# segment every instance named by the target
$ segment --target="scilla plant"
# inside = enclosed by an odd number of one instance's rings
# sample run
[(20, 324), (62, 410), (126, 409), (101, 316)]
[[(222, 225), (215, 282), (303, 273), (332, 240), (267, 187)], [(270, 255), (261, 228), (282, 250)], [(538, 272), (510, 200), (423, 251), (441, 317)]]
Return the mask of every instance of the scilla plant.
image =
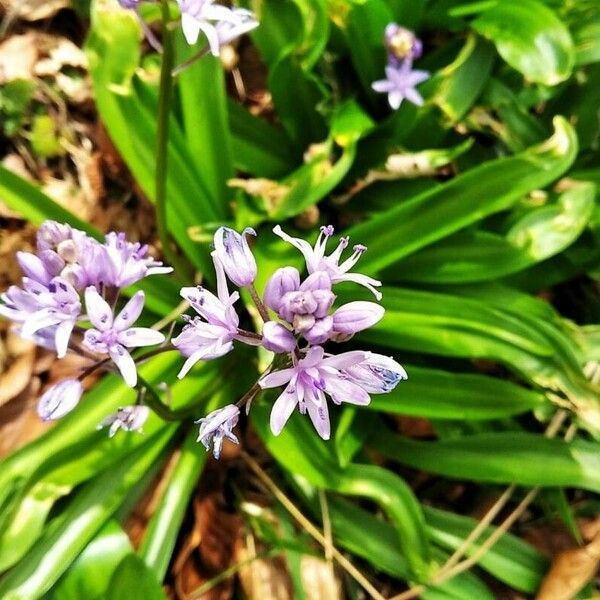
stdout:
[[(515, 524), (535, 526), (547, 518), (562, 521), (577, 540), (576, 519), (598, 512), (587, 492), (600, 492), (598, 301), (600, 230), (598, 226), (600, 43), (596, 32), (600, 11), (596, 2), (517, 0), (468, 3), (457, 0), (251, 0), (233, 8), (208, 0), (153, 3), (94, 1), (86, 50), (99, 116), (143, 193), (154, 203), (163, 264), (134, 239), (93, 229), (16, 175), (0, 166), (0, 198), (40, 228), (36, 254), (18, 254), (24, 282), (4, 292), (2, 312), (23, 335), (57, 352), (84, 354), (90, 366), (42, 392), (39, 414), (58, 423), (48, 432), (3, 460), (0, 475), (0, 598), (82, 598), (161, 597), (197, 480), (214, 453), (225, 478), (230, 460), (265, 491), (264, 503), (256, 503), (237, 475), (227, 480), (248, 532), (266, 551), (284, 557), (296, 597), (304, 597), (297, 564), (322, 545), (346, 577), (348, 595), (357, 594), (353, 580), (373, 598), (495, 598), (497, 590), (535, 595), (548, 571), (548, 559), (521, 538)], [(156, 506), (139, 548), (133, 548), (123, 530), (124, 518), (170, 457)], [(223, 45), (234, 42), (241, 56), (259, 57), (263, 83), (257, 84), (241, 61), (230, 78), (217, 57)], [(81, 383), (92, 371), (106, 374), (85, 394)], [(482, 502), (492, 507), (477, 523), (470, 515)], [(426, 437), (416, 440), (408, 419), (415, 416)], [(594, 595), (590, 583), (580, 580), (582, 598)]]

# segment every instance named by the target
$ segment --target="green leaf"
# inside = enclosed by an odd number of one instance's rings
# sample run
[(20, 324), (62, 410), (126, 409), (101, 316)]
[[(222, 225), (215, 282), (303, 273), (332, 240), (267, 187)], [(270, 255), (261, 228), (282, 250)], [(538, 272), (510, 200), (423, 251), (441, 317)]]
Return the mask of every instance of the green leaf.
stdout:
[(232, 137), (233, 160), (236, 168), (257, 177), (278, 178), (292, 170), (297, 162), (289, 139), (283, 131), (264, 120), (251, 114), (243, 106), (229, 99), (228, 106), (229, 125)]
[(507, 63), (525, 76), (530, 81), (547, 85), (556, 85), (570, 76), (574, 65), (574, 52), (573, 43), (568, 29), (552, 10), (537, 0), (500, 0), (471, 23), (474, 30), (494, 42), (499, 53)]
[[(182, 523), (192, 494), (196, 487), (198, 479), (205, 465), (207, 456), (197, 441), (197, 432), (192, 429), (188, 434), (182, 447), (179, 456), (159, 504), (154, 512), (146, 530), (141, 544), (138, 553), (146, 565), (152, 570), (157, 581), (163, 580), (168, 568), (179, 532)], [(215, 407), (207, 407), (208, 412)]]
[(424, 522), (420, 506), (408, 485), (396, 475), (377, 466), (352, 464), (344, 468), (340, 467), (332, 448), (328, 446), (317, 436), (306, 415), (293, 414), (280, 436), (274, 437), (269, 428), (268, 406), (262, 401), (253, 406), (252, 413), (253, 423), (273, 456), (287, 471), (304, 476), (313, 485), (341, 493), (371, 499), (379, 504), (395, 527), (404, 553), (415, 577), (422, 580), (429, 571), (429, 546), (424, 530)]
[(600, 456), (598, 444), (577, 439), (570, 443), (530, 433), (518, 432), (487, 433), (433, 442), (419, 442), (400, 437), (389, 432), (380, 431), (379, 435), (370, 440), (373, 447), (389, 458), (411, 467), (454, 478), (497, 483), (550, 487), (577, 487), (596, 492), (600, 491)]
[(10, 571), (0, 582), (0, 597), (16, 600), (35, 600), (48, 591), (93, 538), (102, 526), (123, 502), (129, 492), (159, 458), (176, 430), (172, 427), (150, 439), (138, 450), (119, 464), (91, 482), (79, 492), (61, 516), (45, 531), (44, 535), (19, 564)]
[(477, 374), (468, 374), (404, 365), (409, 378), (400, 384), (390, 393), (372, 396), (371, 403), (365, 408), (399, 414), (439, 419), (462, 420), (496, 419), (528, 411), (549, 403), (542, 393), (524, 388), (504, 380)]
[(130, 540), (118, 522), (111, 518), (102, 528), (78, 557), (52, 590), (52, 600), (101, 600), (109, 589), (112, 574), (125, 556), (134, 552)]
[(166, 600), (166, 596), (160, 585), (152, 572), (144, 563), (140, 558), (133, 554), (125, 557), (121, 562), (112, 576), (109, 588), (110, 592), (106, 596), (105, 600)]
[[(555, 134), (543, 143), (514, 156), (491, 161), (472, 169), (442, 185), (436, 187), (399, 204), (395, 207), (353, 228), (348, 232), (356, 241), (369, 246), (369, 250), (361, 260), (361, 269), (366, 272), (377, 271), (420, 249), (489, 215), (508, 208), (524, 195), (553, 181), (569, 168), (576, 156), (577, 144), (573, 130), (563, 118), (555, 117)], [(481, 194), (480, 183), (485, 180), (485, 193)], [(507, 173), (510, 173), (511, 185), (507, 185)]]

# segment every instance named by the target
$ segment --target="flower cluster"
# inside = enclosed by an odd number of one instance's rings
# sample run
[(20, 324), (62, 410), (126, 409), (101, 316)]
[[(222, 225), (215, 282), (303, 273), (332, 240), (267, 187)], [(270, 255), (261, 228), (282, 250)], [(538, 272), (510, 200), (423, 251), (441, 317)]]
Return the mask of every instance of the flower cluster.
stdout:
[[(392, 358), (365, 351), (351, 351), (335, 355), (325, 352), (324, 343), (347, 341), (356, 333), (374, 325), (384, 316), (384, 308), (374, 302), (354, 301), (335, 308), (335, 285), (342, 282), (353, 282), (368, 288), (379, 301), (381, 294), (377, 289), (382, 283), (370, 277), (351, 271), (366, 250), (365, 246), (355, 245), (351, 255), (342, 259), (350, 240), (344, 236), (330, 255), (326, 255), (327, 243), (334, 233), (333, 226), (322, 227), (314, 247), (304, 240), (292, 237), (276, 225), (274, 233), (300, 250), (305, 259), (308, 274), (303, 280), (299, 271), (291, 266), (282, 267), (273, 273), (267, 282), (261, 299), (254, 288), (257, 266), (247, 240), (247, 234), (256, 234), (249, 229), (240, 234), (224, 226), (215, 233), (213, 258), (217, 281), (217, 296), (202, 288), (183, 288), (182, 295), (199, 315), (193, 319), (188, 317), (188, 322), (173, 344), (188, 358), (179, 376), (184, 376), (195, 362), (224, 355), (232, 350), (235, 341), (261, 346), (283, 357), (273, 364), (288, 364), (284, 368), (270, 372), (258, 380), (259, 390), (286, 386), (273, 405), (270, 421), (273, 434), (279, 434), (296, 407), (303, 414), (307, 413), (322, 439), (330, 438), (330, 425), (327, 396), (336, 404), (367, 405), (371, 394), (390, 392), (406, 375), (404, 369)], [(223, 437), (235, 440), (232, 431), (239, 417), (239, 405), (230, 405), (202, 419), (199, 440), (208, 448), (213, 442), (215, 456), (219, 455)], [(234, 284), (248, 289), (264, 321), (261, 336), (239, 329), (240, 320), (233, 306), (240, 294), (229, 294), (227, 279)]]
[[(371, 394), (389, 393), (407, 374), (395, 359), (359, 349), (333, 355), (328, 349), (377, 323), (384, 315), (384, 308), (375, 301), (352, 301), (336, 306), (336, 286), (344, 281), (362, 285), (380, 301), (379, 281), (353, 270), (367, 248), (358, 244), (348, 253), (349, 238), (343, 236), (329, 255), (326, 247), (335, 230), (330, 226), (322, 226), (314, 247), (303, 239), (292, 237), (276, 226), (273, 233), (300, 250), (306, 262), (306, 276), (293, 266), (280, 267), (270, 276), (261, 295), (256, 291), (257, 265), (247, 238), (257, 235), (251, 228), (239, 233), (225, 226), (215, 232), (212, 256), (216, 278), (216, 294), (202, 287), (183, 287), (180, 293), (197, 315), (184, 317), (185, 325), (169, 345), (163, 333), (151, 328), (134, 326), (144, 308), (144, 292), (133, 293), (120, 309), (115, 311), (122, 290), (148, 276), (173, 270), (148, 256), (148, 247), (127, 241), (123, 234), (109, 233), (102, 243), (69, 226), (47, 221), (38, 232), (36, 254), (19, 253), (17, 257), (24, 273), (21, 287), (11, 286), (1, 297), (0, 314), (16, 322), (19, 334), (57, 352), (60, 358), (70, 351), (83, 355), (91, 361), (79, 377), (67, 379), (49, 388), (39, 400), (38, 413), (44, 421), (62, 418), (78, 404), (83, 392), (82, 379), (99, 368), (119, 372), (127, 386), (138, 389), (138, 403), (123, 407), (99, 423), (99, 428), (108, 427), (111, 438), (118, 430), (139, 431), (148, 417), (149, 407), (143, 404), (146, 382), (138, 383), (136, 364), (160, 352), (177, 351), (186, 359), (177, 377), (183, 378), (198, 361), (214, 360), (232, 351), (236, 342), (263, 347), (276, 355), (271, 366), (237, 404), (230, 404), (197, 421), (200, 425), (198, 440), (218, 458), (225, 438), (237, 443), (233, 430), (244, 405), (248, 411), (251, 401), (261, 389), (284, 387), (271, 410), (270, 427), (277, 436), (295, 409), (308, 416), (322, 439), (330, 438), (328, 398), (335, 404), (367, 405)], [(236, 305), (241, 293), (229, 289), (230, 283), (247, 291), (263, 321), (260, 333), (242, 329)], [(159, 345), (145, 354), (132, 356), (129, 349)]]
[[(78, 354), (84, 354), (104, 365), (113, 363), (128, 385), (134, 387), (137, 381), (136, 365), (128, 349), (163, 343), (165, 339), (163, 334), (152, 329), (132, 326), (143, 311), (144, 293), (140, 291), (134, 294), (117, 315), (113, 316), (113, 308), (117, 303), (121, 290), (153, 274), (168, 273), (173, 270), (148, 256), (148, 246), (127, 241), (123, 233), (108, 233), (103, 244), (71, 226), (47, 220), (37, 232), (37, 253), (18, 252), (17, 259), (24, 274), (21, 286), (12, 286), (1, 295), (0, 314), (17, 323), (19, 335), (56, 352), (60, 359), (70, 350)], [(40, 399), (37, 411), (44, 420), (58, 419), (76, 406), (83, 392), (79, 379), (63, 381), (50, 388)]]
[[(252, 30), (258, 26), (258, 22), (251, 11), (241, 8), (232, 8), (215, 3), (214, 0), (177, 0), (181, 15), (181, 25), (183, 34), (188, 44), (192, 45), (196, 44), (201, 32), (205, 36), (210, 52), (215, 56), (219, 56), (221, 47), (228, 44), (237, 38)], [(139, 0), (119, 0), (122, 7), (126, 9), (135, 11), (144, 29), (149, 42), (159, 50), (160, 45), (138, 13)]]
[(389, 23), (386, 28), (384, 35), (384, 42), (388, 52), (388, 61), (385, 69), (386, 79), (373, 82), (372, 87), (377, 93), (387, 93), (390, 107), (397, 110), (404, 99), (409, 101), (418, 106), (423, 104), (423, 99), (415, 87), (429, 78), (429, 72), (421, 70), (413, 69), (413, 61), (421, 57), (423, 50), (422, 42), (415, 36), (413, 32), (394, 23)]

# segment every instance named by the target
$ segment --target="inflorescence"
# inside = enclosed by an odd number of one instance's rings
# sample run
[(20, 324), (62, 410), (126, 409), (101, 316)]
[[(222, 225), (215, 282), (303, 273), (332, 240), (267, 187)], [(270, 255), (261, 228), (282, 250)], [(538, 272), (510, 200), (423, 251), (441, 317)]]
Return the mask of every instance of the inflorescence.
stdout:
[(423, 106), (424, 100), (415, 87), (429, 78), (429, 73), (423, 70), (413, 69), (413, 61), (422, 57), (423, 47), (421, 40), (417, 38), (413, 32), (394, 23), (389, 23), (385, 30), (384, 37), (384, 43), (388, 53), (388, 60), (385, 68), (386, 78), (373, 82), (372, 87), (375, 92), (387, 94), (390, 107), (395, 110), (399, 108), (404, 99), (418, 106)]
[[(369, 289), (379, 301), (381, 282), (352, 270), (367, 248), (358, 244), (348, 253), (349, 238), (341, 237), (336, 248), (327, 255), (328, 242), (335, 232), (332, 226), (322, 226), (315, 245), (291, 236), (276, 225), (274, 233), (297, 248), (306, 260), (307, 274), (304, 278), (296, 267), (285, 266), (276, 270), (267, 281), (261, 298), (256, 290), (257, 265), (247, 238), (257, 234), (250, 228), (240, 233), (223, 226), (215, 232), (212, 256), (216, 275), (216, 294), (200, 286), (182, 288), (180, 293), (196, 313), (194, 317), (184, 316), (186, 323), (170, 344), (166, 335), (152, 328), (134, 326), (144, 308), (144, 291), (132, 293), (120, 310), (115, 310), (126, 288), (153, 274), (166, 274), (173, 270), (149, 256), (147, 246), (129, 242), (122, 233), (108, 233), (103, 243), (70, 226), (47, 220), (38, 231), (36, 254), (21, 252), (16, 255), (24, 274), (21, 286), (11, 286), (1, 297), (0, 314), (15, 322), (18, 334), (56, 352), (62, 358), (69, 351), (86, 357), (91, 361), (78, 378), (65, 379), (49, 388), (39, 400), (38, 413), (43, 420), (58, 420), (77, 406), (84, 392), (82, 380), (97, 369), (119, 372), (126, 385), (139, 390), (137, 404), (122, 407), (98, 425), (108, 427), (111, 438), (117, 430), (140, 431), (150, 412), (143, 401), (145, 382), (138, 382), (137, 365), (151, 356), (168, 351), (178, 351), (186, 358), (178, 376), (182, 379), (198, 361), (214, 360), (232, 351), (236, 343), (262, 346), (276, 355), (270, 367), (238, 403), (225, 406), (200, 419), (199, 440), (218, 457), (225, 437), (237, 443), (233, 430), (244, 405), (248, 411), (251, 401), (261, 389), (284, 388), (272, 407), (270, 423), (273, 434), (278, 435), (295, 409), (308, 415), (321, 438), (331, 437), (327, 397), (335, 404), (367, 405), (371, 394), (389, 393), (407, 375), (402, 366), (390, 357), (366, 351), (351, 351), (332, 355), (324, 344), (346, 342), (356, 333), (375, 325), (384, 315), (384, 307), (373, 301), (352, 301), (336, 307), (335, 285), (349, 281)], [(261, 333), (241, 329), (236, 304), (240, 297), (239, 291), (229, 292), (229, 284), (247, 289), (263, 321)], [(156, 348), (141, 354), (131, 354), (132, 349), (151, 346)]]

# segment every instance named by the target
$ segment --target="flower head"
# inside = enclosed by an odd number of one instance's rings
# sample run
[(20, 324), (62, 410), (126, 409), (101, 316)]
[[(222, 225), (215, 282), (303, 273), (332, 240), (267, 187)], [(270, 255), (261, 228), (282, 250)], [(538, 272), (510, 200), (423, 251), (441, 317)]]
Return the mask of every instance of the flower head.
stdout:
[(240, 234), (228, 227), (220, 227), (216, 232), (214, 238), (215, 253), (230, 281), (239, 287), (245, 287), (251, 285), (256, 278), (257, 272), (257, 267), (256, 262), (248, 244), (246, 237), (248, 235), (256, 236), (256, 232), (251, 228), (247, 228)]
[(250, 11), (243, 9), (230, 8), (214, 3), (214, 0), (178, 0), (181, 13), (182, 30), (186, 41), (191, 45), (197, 42), (200, 32), (204, 33), (208, 42), (211, 53), (215, 56), (219, 56), (220, 47), (258, 26), (258, 23)]
[(215, 265), (217, 280), (217, 296), (202, 287), (188, 287), (181, 289), (180, 293), (183, 298), (189, 301), (192, 307), (200, 316), (193, 319), (188, 318), (188, 322), (184, 327), (179, 336), (173, 339), (173, 344), (187, 359), (178, 375), (179, 379), (184, 377), (196, 362), (202, 359), (207, 360), (217, 358), (226, 354), (233, 348), (233, 341), (238, 334), (239, 318), (233, 305), (239, 298), (239, 293), (235, 292), (230, 295), (227, 286), (224, 269), (215, 252), (213, 252), (213, 261)]
[(240, 411), (238, 407), (234, 405), (229, 405), (216, 410), (195, 422), (200, 424), (198, 439), (208, 451), (212, 443), (214, 459), (219, 459), (224, 438), (226, 438), (237, 444), (238, 439), (232, 432), (238, 421)]
[(60, 382), (49, 388), (41, 397), (38, 403), (37, 411), (42, 420), (46, 421), (59, 419), (76, 407), (83, 393), (83, 387), (80, 381), (76, 379), (68, 379)]
[(331, 225), (321, 227), (319, 236), (313, 248), (307, 241), (289, 236), (278, 225), (273, 228), (274, 233), (297, 248), (304, 256), (309, 274), (319, 271), (325, 272), (329, 277), (332, 284), (347, 281), (354, 282), (366, 287), (375, 295), (377, 299), (381, 299), (381, 293), (375, 289), (381, 282), (365, 275), (348, 272), (353, 268), (367, 248), (362, 245), (355, 245), (353, 254), (340, 264), (342, 253), (349, 245), (349, 237), (340, 238), (338, 246), (329, 256), (324, 256), (328, 239), (333, 235), (334, 229)]
[(373, 90), (379, 93), (387, 93), (390, 106), (394, 109), (398, 109), (404, 99), (409, 101), (418, 106), (423, 105), (424, 101), (422, 97), (417, 91), (415, 87), (429, 78), (429, 72), (421, 70), (412, 70), (412, 61), (404, 61), (398, 65), (389, 65), (385, 67), (386, 79), (375, 81), (372, 85)]
[(141, 405), (130, 405), (118, 409), (117, 412), (107, 417), (98, 425), (98, 429), (104, 428), (110, 426), (108, 435), (112, 438), (120, 428), (125, 431), (136, 431), (142, 433), (142, 428), (146, 421), (149, 415), (149, 407)]
[(86, 331), (84, 337), (84, 345), (95, 353), (108, 354), (118, 368), (126, 384), (134, 388), (137, 382), (137, 373), (135, 363), (127, 348), (133, 348), (164, 343), (165, 335), (153, 329), (141, 327), (130, 327), (140, 315), (143, 309), (144, 301), (144, 292), (139, 291), (132, 297), (117, 316), (113, 317), (112, 309), (92, 285), (85, 290), (85, 298), (88, 318), (95, 327)]
[(326, 397), (327, 393), (336, 405), (345, 402), (358, 405), (367, 405), (371, 400), (365, 389), (344, 375), (342, 370), (365, 361), (369, 357), (369, 352), (353, 351), (334, 356), (325, 357), (323, 347), (313, 346), (308, 351), (305, 357), (296, 362), (293, 367), (270, 373), (258, 381), (259, 385), (264, 389), (286, 385), (282, 394), (278, 397), (273, 406), (270, 419), (271, 430), (278, 436), (297, 405), (302, 414), (307, 412), (316, 430), (323, 439), (330, 439), (330, 425)]
[(117, 287), (127, 287), (147, 276), (155, 274), (164, 274), (172, 272), (172, 268), (168, 267), (148, 256), (148, 246), (127, 241), (124, 233), (112, 232), (106, 235), (104, 247), (105, 247), (108, 260), (107, 271), (104, 281), (108, 284)]

